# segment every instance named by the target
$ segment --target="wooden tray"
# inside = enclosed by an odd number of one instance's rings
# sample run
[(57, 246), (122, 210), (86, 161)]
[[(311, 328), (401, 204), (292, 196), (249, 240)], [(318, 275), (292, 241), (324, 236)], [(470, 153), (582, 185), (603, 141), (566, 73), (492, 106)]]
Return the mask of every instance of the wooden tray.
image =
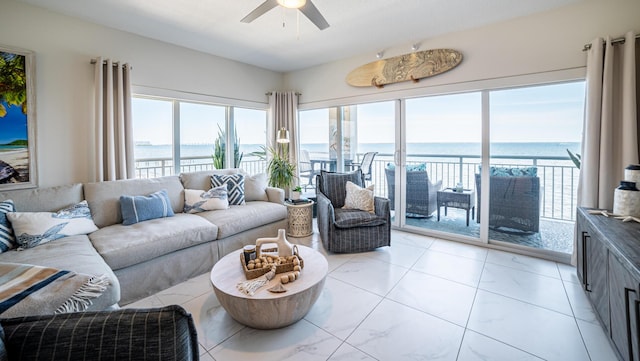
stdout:
[[(261, 276), (265, 274), (270, 271), (270, 268), (263, 268), (255, 269), (251, 270), (247, 268), (245, 261), (243, 252), (240, 252), (240, 257), (241, 265), (244, 271), (247, 280), (256, 278)], [(293, 271), (294, 267), (293, 261), (285, 263), (276, 266), (276, 274), (281, 273), (289, 272)], [(293, 254), (297, 256), (300, 262), (300, 267), (304, 269), (304, 262), (299, 254), (297, 246), (294, 245)]]

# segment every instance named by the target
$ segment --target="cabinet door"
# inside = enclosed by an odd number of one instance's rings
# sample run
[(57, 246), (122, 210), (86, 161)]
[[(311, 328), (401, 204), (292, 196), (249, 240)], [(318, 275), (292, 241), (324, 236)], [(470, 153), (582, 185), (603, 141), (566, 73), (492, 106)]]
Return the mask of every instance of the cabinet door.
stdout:
[(584, 278), (586, 280), (585, 289), (590, 300), (607, 331), (608, 334), (610, 330), (609, 303), (609, 292), (607, 276), (607, 266), (608, 250), (601, 241), (596, 238), (592, 237), (585, 233), (585, 244), (586, 262)]
[(578, 236), (577, 247), (577, 266), (576, 273), (577, 271), (577, 276), (581, 282), (584, 289), (586, 290), (587, 281), (586, 276), (587, 255), (585, 251), (586, 245), (587, 240), (589, 237), (588, 233), (581, 228), (579, 223), (577, 232)]
[(615, 256), (611, 255), (609, 259), (610, 270), (609, 275), (611, 301), (611, 337), (616, 348), (624, 360), (632, 361), (633, 360), (638, 361), (639, 352), (638, 347), (638, 322), (639, 298), (638, 291), (640, 282), (629, 272)]

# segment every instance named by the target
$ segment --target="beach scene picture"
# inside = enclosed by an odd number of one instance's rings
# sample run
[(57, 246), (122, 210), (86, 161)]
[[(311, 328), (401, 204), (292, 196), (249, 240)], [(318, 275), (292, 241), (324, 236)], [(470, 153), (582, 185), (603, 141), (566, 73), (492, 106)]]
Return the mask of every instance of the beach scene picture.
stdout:
[(28, 107), (33, 105), (28, 103), (29, 77), (27, 63), (27, 55), (17, 53), (0, 48), (0, 189), (15, 188), (29, 186), (32, 182), (31, 176), (32, 156), (29, 145), (30, 123)]

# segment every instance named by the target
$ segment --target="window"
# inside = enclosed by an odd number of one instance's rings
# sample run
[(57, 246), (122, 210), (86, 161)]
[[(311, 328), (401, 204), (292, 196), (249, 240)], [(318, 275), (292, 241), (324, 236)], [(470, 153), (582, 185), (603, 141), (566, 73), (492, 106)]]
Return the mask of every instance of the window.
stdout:
[[(135, 96), (132, 102), (133, 132), (135, 147), (136, 177), (141, 178), (149, 178), (194, 171), (221, 168), (241, 167), (251, 174), (263, 172), (266, 166), (265, 162), (252, 154), (266, 143), (266, 110), (235, 107), (199, 102), (182, 101), (175, 99)], [(232, 166), (227, 166), (228, 161), (235, 162)]]

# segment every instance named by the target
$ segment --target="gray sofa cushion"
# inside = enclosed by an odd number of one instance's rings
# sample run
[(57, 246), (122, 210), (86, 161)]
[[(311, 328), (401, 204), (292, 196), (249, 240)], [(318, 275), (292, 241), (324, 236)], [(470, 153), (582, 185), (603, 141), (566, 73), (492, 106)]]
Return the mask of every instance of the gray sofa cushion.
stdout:
[(349, 228), (365, 226), (376, 226), (381, 225), (386, 223), (385, 218), (368, 212), (355, 209), (343, 209), (339, 208), (334, 210), (335, 218), (335, 226), (341, 228)]
[(133, 265), (188, 247), (216, 239), (219, 227), (196, 215), (179, 213), (173, 217), (154, 219), (127, 226), (117, 224), (105, 227), (89, 235), (94, 247), (102, 256), (112, 269), (116, 270)]
[(55, 268), (93, 275), (100, 275), (104, 274), (108, 276), (111, 284), (105, 292), (99, 297), (93, 300), (93, 305), (89, 307), (89, 310), (101, 310), (118, 303), (120, 299), (120, 285), (118, 280), (112, 270), (94, 248), (86, 235), (78, 235), (63, 238), (46, 243), (33, 248), (22, 251), (17, 251), (13, 250), (0, 254), (0, 262), (21, 263)]
[(247, 230), (274, 222), (287, 218), (287, 208), (283, 205), (270, 202), (255, 201), (240, 205), (231, 206), (226, 210), (221, 210), (209, 211), (196, 214), (198, 216), (205, 218), (212, 223), (218, 225), (218, 239), (222, 239)]
[(84, 199), (83, 192), (83, 184), (74, 184), (44, 188), (5, 191), (0, 193), (0, 200), (13, 199), (17, 211), (22, 212), (54, 212), (80, 202)]
[(211, 188), (211, 177), (213, 174), (224, 175), (228, 175), (242, 173), (241, 169), (237, 168), (231, 168), (229, 169), (211, 170), (195, 172), (185, 173), (180, 174), (180, 179), (185, 189), (208, 190)]
[(11, 360), (174, 360), (198, 360), (199, 349), (197, 339), (197, 333), (192, 317), (181, 306), (174, 305), (156, 309), (125, 309), (106, 312), (88, 312), (4, 319), (0, 322), (6, 331), (6, 346)]
[(128, 195), (132, 196), (145, 195), (164, 189), (168, 193), (174, 213), (179, 213), (183, 211), (184, 203), (183, 187), (178, 176), (170, 176), (166, 177), (147, 179), (136, 179), (88, 183), (84, 185), (84, 192), (86, 200), (88, 201), (95, 224), (100, 228), (116, 224), (122, 223), (122, 218), (119, 199), (121, 195)]

